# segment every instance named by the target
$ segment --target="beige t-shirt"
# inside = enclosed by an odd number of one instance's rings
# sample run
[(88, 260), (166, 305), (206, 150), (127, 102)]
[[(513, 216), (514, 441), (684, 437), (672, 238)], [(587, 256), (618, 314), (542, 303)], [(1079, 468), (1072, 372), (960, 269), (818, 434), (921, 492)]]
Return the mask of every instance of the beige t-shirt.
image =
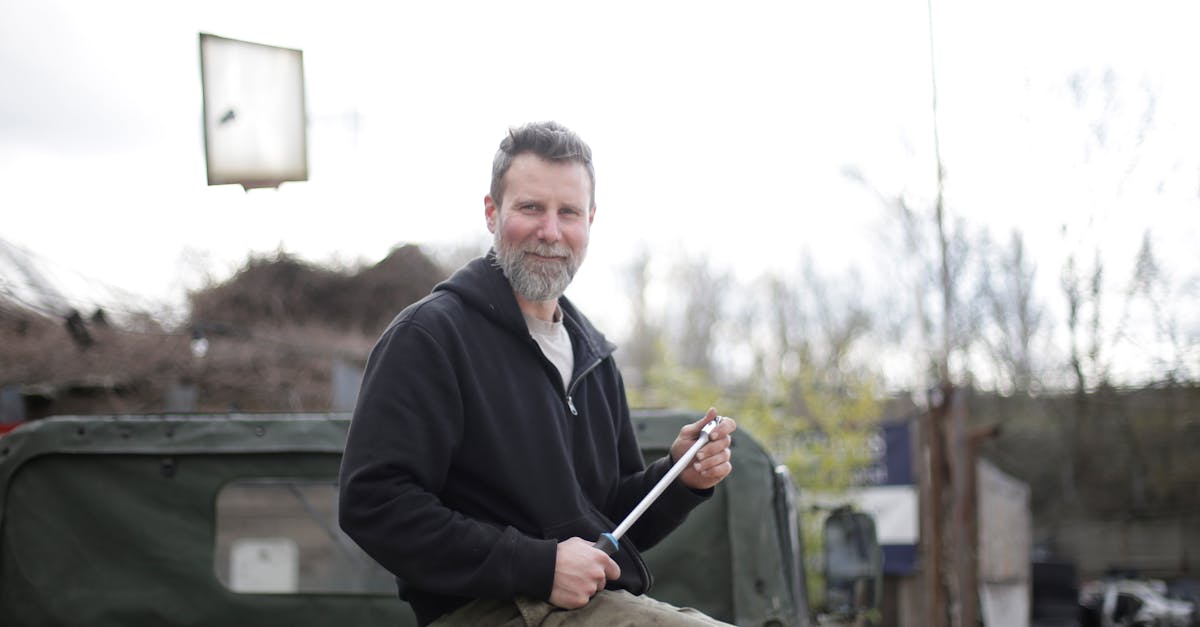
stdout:
[(558, 370), (563, 380), (563, 389), (568, 390), (574, 366), (574, 360), (571, 340), (562, 320), (561, 310), (556, 312), (555, 322), (549, 322), (524, 314), (525, 319), (531, 335), (541, 348), (544, 354)]

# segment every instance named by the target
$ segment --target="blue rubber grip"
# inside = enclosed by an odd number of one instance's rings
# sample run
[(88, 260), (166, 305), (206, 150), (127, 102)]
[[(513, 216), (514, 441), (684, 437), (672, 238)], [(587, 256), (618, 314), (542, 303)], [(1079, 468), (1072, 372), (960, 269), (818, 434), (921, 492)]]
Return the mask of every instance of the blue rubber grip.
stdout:
[(603, 533), (593, 547), (598, 549), (610, 556), (614, 555), (619, 550), (619, 541), (610, 533)]

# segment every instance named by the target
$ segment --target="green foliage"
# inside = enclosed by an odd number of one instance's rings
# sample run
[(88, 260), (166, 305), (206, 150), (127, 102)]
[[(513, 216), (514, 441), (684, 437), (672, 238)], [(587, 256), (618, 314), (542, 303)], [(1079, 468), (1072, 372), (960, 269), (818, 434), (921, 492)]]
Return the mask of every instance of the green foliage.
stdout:
[[(773, 388), (776, 394), (766, 389), (753, 390), (744, 397), (736, 415), (742, 425), (758, 436), (775, 456), (787, 465), (799, 488), (804, 502), (806, 496), (816, 494), (836, 496), (854, 485), (855, 479), (872, 461), (872, 442), (876, 437), (881, 406), (875, 395), (876, 383), (870, 376), (838, 375), (839, 381), (835, 384), (810, 367), (802, 367), (794, 377), (779, 377)], [(809, 597), (819, 605), (823, 595), (822, 559), (824, 517), (819, 511), (802, 506), (800, 514), (802, 542), (804, 546)], [(803, 414), (795, 413), (791, 408), (803, 408)]]
[(646, 372), (644, 386), (627, 389), (630, 404), (635, 407), (659, 407), (684, 408), (703, 411), (710, 407), (715, 407), (724, 415), (736, 416), (732, 407), (727, 407), (727, 398), (702, 370), (686, 368), (672, 361), (664, 359), (655, 364)]
[(832, 385), (811, 368), (802, 368), (794, 377), (780, 377), (772, 389), (752, 388), (738, 400), (737, 415), (741, 424), (750, 430), (782, 461), (787, 464), (803, 492), (837, 493), (853, 487), (856, 477), (872, 460), (872, 443), (877, 436), (880, 403), (876, 398), (876, 382), (869, 376), (842, 377), (837, 385)]
[[(880, 383), (870, 373), (840, 372), (828, 373), (807, 365), (798, 368), (792, 376), (757, 377), (743, 383), (719, 385), (699, 369), (689, 369), (666, 357), (653, 366), (646, 374), (644, 388), (629, 390), (631, 403), (635, 406), (686, 407), (700, 411), (712, 406), (737, 420), (740, 428), (752, 433), (779, 460), (787, 465), (797, 483), (802, 496), (816, 494), (835, 496), (854, 486), (856, 477), (871, 463), (881, 407), (875, 395)], [(821, 600), (823, 588), (821, 569), (824, 515), (803, 507), (800, 516), (810, 599)]]

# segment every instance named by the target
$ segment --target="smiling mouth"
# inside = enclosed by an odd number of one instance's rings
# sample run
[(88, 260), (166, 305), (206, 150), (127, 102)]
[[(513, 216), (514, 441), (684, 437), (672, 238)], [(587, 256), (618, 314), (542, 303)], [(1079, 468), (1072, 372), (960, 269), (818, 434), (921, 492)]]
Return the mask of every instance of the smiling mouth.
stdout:
[(526, 252), (525, 255), (532, 258), (536, 260), (547, 261), (562, 261), (566, 259), (566, 256), (554, 255), (544, 255), (532, 252)]

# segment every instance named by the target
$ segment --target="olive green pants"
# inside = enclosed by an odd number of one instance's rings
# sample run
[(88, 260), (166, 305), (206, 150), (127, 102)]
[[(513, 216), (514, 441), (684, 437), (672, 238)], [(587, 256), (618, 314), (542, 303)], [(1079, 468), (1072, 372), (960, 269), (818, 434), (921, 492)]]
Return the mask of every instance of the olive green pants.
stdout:
[(547, 602), (524, 599), (495, 600), (483, 599), (476, 600), (437, 620), (430, 627), (471, 627), (486, 626), (509, 627), (555, 627), (594, 625), (608, 627), (638, 627), (650, 625), (669, 627), (693, 627), (730, 626), (726, 623), (715, 620), (692, 608), (680, 608), (643, 596), (633, 595), (625, 591), (613, 591), (603, 590), (584, 607), (573, 610), (565, 610), (554, 606)]

